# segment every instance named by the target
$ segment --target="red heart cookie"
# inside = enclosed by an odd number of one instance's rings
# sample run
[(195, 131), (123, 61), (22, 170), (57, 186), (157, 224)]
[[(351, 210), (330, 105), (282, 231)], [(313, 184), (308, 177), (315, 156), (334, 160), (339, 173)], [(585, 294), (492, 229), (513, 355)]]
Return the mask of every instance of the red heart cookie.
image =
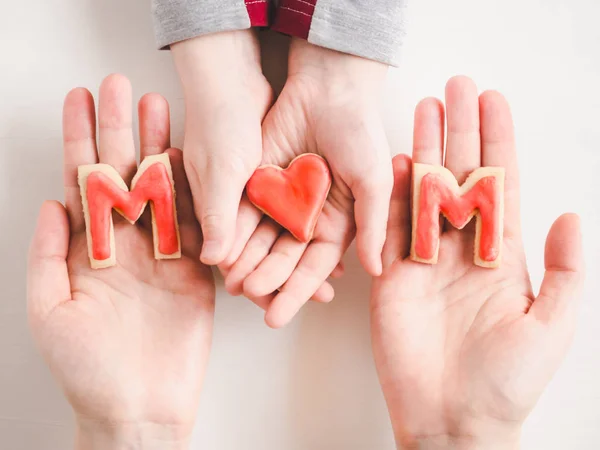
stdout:
[(326, 200), (332, 182), (331, 175), (327, 162), (321, 157), (315, 154), (304, 154), (294, 158), (286, 169), (271, 165), (260, 166), (254, 173), (248, 182), (246, 188), (247, 195), (253, 204), (285, 228), (297, 239), (302, 242), (310, 241), (319, 216)]

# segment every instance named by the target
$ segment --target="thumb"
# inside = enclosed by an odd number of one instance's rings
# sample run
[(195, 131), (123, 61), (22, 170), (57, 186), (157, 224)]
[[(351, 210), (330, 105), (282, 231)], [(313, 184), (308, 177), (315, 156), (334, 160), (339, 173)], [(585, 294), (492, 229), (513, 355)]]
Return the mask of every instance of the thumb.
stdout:
[[(230, 251), (234, 241), (237, 217), (244, 188), (254, 168), (246, 167), (245, 163), (240, 160), (240, 167), (233, 167), (231, 160), (224, 163), (219, 161), (220, 157), (209, 161), (203, 170), (198, 172), (198, 180), (196, 180), (200, 185), (200, 196), (194, 195), (194, 207), (202, 229), (203, 237), (203, 245), (200, 257), (203, 263), (209, 265), (216, 265), (224, 261)], [(230, 159), (235, 156), (229, 155)]]
[(70, 285), (66, 261), (69, 245), (69, 224), (65, 208), (59, 202), (47, 201), (41, 207), (35, 232), (30, 246), (27, 275), (27, 293), (29, 317), (33, 325), (42, 321), (48, 316), (55, 307), (71, 299)]
[(532, 306), (530, 312), (540, 321), (546, 323), (565, 317), (570, 310), (574, 311), (582, 286), (584, 275), (584, 267), (582, 241), (579, 216), (572, 214), (564, 214), (554, 222), (547, 237), (545, 249), (545, 266), (546, 270), (539, 294)]
[(410, 248), (411, 230), (410, 196), (411, 190), (411, 180), (412, 162), (410, 156), (403, 154), (399, 154), (394, 157), (392, 161), (394, 177), (394, 184), (390, 204), (390, 213), (387, 225), (387, 235), (382, 255), (383, 265), (384, 268), (388, 267), (399, 258), (403, 258), (407, 256)]

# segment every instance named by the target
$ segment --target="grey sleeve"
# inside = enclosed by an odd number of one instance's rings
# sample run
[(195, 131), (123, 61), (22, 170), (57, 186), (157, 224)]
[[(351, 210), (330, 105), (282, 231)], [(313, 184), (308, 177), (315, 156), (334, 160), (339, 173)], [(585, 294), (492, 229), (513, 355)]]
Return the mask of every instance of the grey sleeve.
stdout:
[(308, 41), (314, 44), (347, 53), (375, 60), (392, 65), (398, 65), (400, 49), (405, 35), (405, 14), (406, 0), (317, 0), (315, 7), (308, 37)]
[(156, 39), (159, 49), (167, 48), (171, 44), (197, 36), (217, 32), (250, 28), (251, 22), (245, 0), (152, 0), (151, 5)]

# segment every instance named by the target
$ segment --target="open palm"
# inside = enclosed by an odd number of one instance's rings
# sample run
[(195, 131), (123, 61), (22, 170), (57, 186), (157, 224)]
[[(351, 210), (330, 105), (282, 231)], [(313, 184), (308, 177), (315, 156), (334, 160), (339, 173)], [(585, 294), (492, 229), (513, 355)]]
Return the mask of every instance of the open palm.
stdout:
[(472, 445), (476, 448), (504, 448), (517, 442), (521, 425), (564, 356), (574, 327), (574, 312), (582, 279), (582, 258), (578, 218), (573, 215), (564, 215), (555, 222), (548, 236), (545, 259), (546, 273), (539, 295), (533, 295), (520, 234), (518, 175), (512, 121), (508, 105), (500, 93), (486, 92), (478, 98), (476, 86), (468, 78), (458, 77), (449, 81), (446, 90), (448, 133), (444, 155), (444, 108), (438, 100), (427, 99), (420, 103), (415, 113), (414, 162), (446, 165), (462, 184), (469, 172), (480, 166), (500, 166), (506, 168), (504, 241), (502, 265), (496, 269), (486, 269), (473, 265), (474, 225), (460, 232), (446, 223), (440, 242), (439, 264), (431, 266), (407, 260), (411, 237), (410, 194), (411, 160), (402, 154), (394, 159), (395, 185), (391, 203), (387, 242), (384, 248), (384, 274), (374, 281), (371, 300), (373, 345), (378, 370), (399, 446), (430, 448)]
[[(128, 183), (136, 170), (135, 152), (131, 122), (131, 87), (124, 77), (112, 75), (101, 85), (98, 117), (100, 126), (98, 148), (96, 152), (94, 102), (88, 91), (78, 88), (68, 95), (64, 108), (65, 181), (66, 209), (58, 202), (45, 202), (31, 248), (29, 267), (28, 301), (32, 331), (45, 359), (64, 390), (77, 415), (79, 422), (159, 428), (157, 438), (166, 439), (168, 435), (187, 438), (193, 426), (201, 384), (208, 358), (211, 339), (214, 304), (214, 282), (210, 270), (199, 262), (201, 235), (195, 217), (180, 150), (169, 149), (176, 187), (182, 246), (182, 259), (159, 262), (154, 259), (150, 217), (147, 210), (135, 226), (114, 214), (117, 266), (108, 269), (92, 270), (88, 259), (84, 220), (77, 181), (77, 166), (100, 161), (114, 166)], [(162, 97), (148, 94), (140, 102), (140, 126), (141, 156), (168, 151), (170, 131), (168, 105)]]

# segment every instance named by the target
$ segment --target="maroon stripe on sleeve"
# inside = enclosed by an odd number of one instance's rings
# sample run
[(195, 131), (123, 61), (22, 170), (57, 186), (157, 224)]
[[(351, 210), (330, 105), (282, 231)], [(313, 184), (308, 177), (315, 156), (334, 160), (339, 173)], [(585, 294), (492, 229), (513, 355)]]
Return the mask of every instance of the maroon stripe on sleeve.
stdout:
[(245, 0), (245, 4), (247, 9), (251, 24), (251, 27), (263, 27), (268, 26), (268, 0)]
[(276, 31), (289, 35), (302, 38), (307, 39), (309, 34), (312, 18), (317, 0), (280, 0), (276, 13), (274, 24), (271, 28)]

